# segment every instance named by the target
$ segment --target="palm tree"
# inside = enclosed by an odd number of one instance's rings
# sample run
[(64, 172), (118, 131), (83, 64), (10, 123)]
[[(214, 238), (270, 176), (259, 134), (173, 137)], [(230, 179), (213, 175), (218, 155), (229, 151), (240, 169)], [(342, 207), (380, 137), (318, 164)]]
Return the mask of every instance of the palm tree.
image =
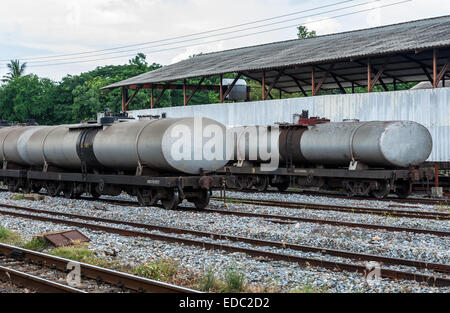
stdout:
[(20, 60), (11, 60), (9, 64), (6, 65), (9, 69), (9, 73), (6, 74), (2, 80), (4, 82), (8, 82), (16, 78), (20, 77), (24, 74), (27, 64), (26, 62), (22, 64), (20, 64)]

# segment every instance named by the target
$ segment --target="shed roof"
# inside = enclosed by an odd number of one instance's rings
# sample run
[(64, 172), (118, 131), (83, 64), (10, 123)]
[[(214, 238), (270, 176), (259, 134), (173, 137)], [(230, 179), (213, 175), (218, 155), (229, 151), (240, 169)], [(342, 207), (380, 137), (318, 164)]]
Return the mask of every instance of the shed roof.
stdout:
[[(238, 72), (252, 78), (258, 78), (257, 72), (303, 67), (315, 64), (329, 64), (337, 61), (357, 59), (369, 56), (383, 56), (396, 53), (442, 47), (450, 47), (450, 15), (378, 27), (301, 39), (277, 42), (205, 54), (188, 59), (109, 85), (103, 88), (113, 88), (134, 85), (152, 84), (190, 78)], [(293, 83), (282, 85), (285, 78), (279, 79), (278, 86), (281, 90), (292, 92), (298, 89)], [(300, 72), (292, 71), (290, 77), (294, 76), (302, 81)], [(416, 78), (418, 82), (427, 78), (421, 71), (421, 76)], [(332, 71), (339, 71), (339, 67), (335, 67)], [(360, 78), (356, 77), (352, 80), (357, 82)], [(337, 87), (333, 82), (329, 87)]]

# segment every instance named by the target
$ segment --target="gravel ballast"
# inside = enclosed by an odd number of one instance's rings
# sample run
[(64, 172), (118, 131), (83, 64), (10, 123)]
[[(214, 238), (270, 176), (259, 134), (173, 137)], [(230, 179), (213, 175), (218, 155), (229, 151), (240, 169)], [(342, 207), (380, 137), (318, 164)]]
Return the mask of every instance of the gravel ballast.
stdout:
[[(261, 218), (252, 218), (231, 216), (193, 211), (169, 211), (159, 208), (127, 207), (103, 203), (99, 201), (73, 200), (47, 197), (44, 201), (10, 200), (12, 193), (5, 192), (0, 194), (0, 203), (10, 204), (67, 213), (81, 214), (135, 222), (185, 228), (231, 235), (317, 246), (338, 249), (439, 263), (449, 264), (449, 239), (430, 235), (342, 227), (307, 223), (289, 224), (274, 223)], [(450, 288), (436, 288), (409, 281), (401, 281), (383, 280), (376, 285), (370, 286), (362, 275), (348, 272), (336, 272), (321, 268), (303, 267), (294, 263), (274, 261), (261, 258), (251, 257), (241, 253), (227, 253), (140, 238), (127, 237), (84, 229), (79, 229), (91, 239), (90, 247), (100, 255), (109, 250), (117, 251), (115, 259), (124, 264), (137, 265), (160, 258), (170, 258), (176, 260), (183, 268), (202, 274), (211, 268), (220, 276), (231, 266), (238, 268), (245, 274), (248, 283), (253, 285), (274, 286), (284, 291), (303, 286), (310, 286), (316, 289), (331, 292), (448, 292)], [(324, 218), (349, 219), (356, 218), (359, 223), (365, 218), (367, 223), (382, 223), (391, 226), (391, 220), (378, 216), (337, 212), (303, 212), (311, 210), (297, 210), (267, 207), (257, 207), (240, 204), (228, 204), (228, 209), (241, 210), (264, 211), (271, 214), (299, 214), (317, 214)], [(0, 221), (2, 226), (20, 233), (27, 239), (38, 233), (69, 228), (65, 226), (2, 215)], [(417, 220), (403, 223), (418, 223), (414, 225), (407, 224), (402, 226), (448, 229), (448, 221)], [(267, 251), (280, 252), (338, 261), (343, 260), (325, 255), (307, 254), (296, 251), (279, 250), (267, 247)], [(221, 208), (223, 203), (213, 201), (211, 206)], [(412, 219), (395, 219), (397, 224), (401, 220)], [(243, 243), (232, 243), (244, 247)], [(422, 225), (429, 222), (435, 223), (428, 225)], [(287, 198), (282, 201), (293, 201)], [(200, 237), (189, 237), (195, 239)]]

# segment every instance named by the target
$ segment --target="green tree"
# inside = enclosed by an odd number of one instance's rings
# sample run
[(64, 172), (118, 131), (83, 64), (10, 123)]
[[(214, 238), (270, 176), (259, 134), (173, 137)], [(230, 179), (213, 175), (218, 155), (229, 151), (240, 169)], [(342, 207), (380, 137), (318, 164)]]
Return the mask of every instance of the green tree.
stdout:
[(317, 36), (316, 31), (312, 30), (313, 31), (309, 31), (307, 27), (301, 25), (297, 27), (298, 33), (297, 32), (297, 37), (300, 39), (309, 38)]
[(56, 107), (54, 105), (54, 98), (56, 91), (56, 86), (51, 80), (44, 78), (40, 78), (35, 75), (32, 74), (15, 78), (0, 89), (0, 111), (2, 114), (1, 118), (6, 119), (12, 122), (24, 122), (29, 119), (34, 119), (41, 124), (51, 124), (54, 120), (54, 115)]
[(8, 82), (14, 79), (22, 76), (25, 72), (26, 67), (27, 63), (26, 62), (21, 64), (19, 60), (11, 60), (7, 65), (9, 71), (4, 77), (2, 80), (4, 82)]

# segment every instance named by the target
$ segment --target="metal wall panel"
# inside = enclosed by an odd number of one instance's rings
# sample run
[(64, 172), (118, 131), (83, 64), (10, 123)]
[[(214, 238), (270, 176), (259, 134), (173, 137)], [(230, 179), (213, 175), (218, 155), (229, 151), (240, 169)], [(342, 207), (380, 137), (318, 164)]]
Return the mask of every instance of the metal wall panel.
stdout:
[(450, 88), (438, 88), (440, 89), (413, 90), (390, 92), (351, 94), (345, 95), (332, 95), (252, 102), (222, 103), (181, 107), (175, 107), (130, 111), (129, 113), (137, 118), (138, 115), (160, 115), (165, 112), (167, 117), (209, 117), (229, 126), (250, 125), (265, 125), (280, 122), (292, 122), (294, 113), (300, 113), (304, 110), (309, 110), (310, 116), (326, 117), (334, 121), (341, 121), (345, 119), (358, 119), (362, 121), (377, 120), (409, 120), (417, 122), (427, 127), (433, 137), (433, 149), (429, 161), (444, 162), (450, 162)]

